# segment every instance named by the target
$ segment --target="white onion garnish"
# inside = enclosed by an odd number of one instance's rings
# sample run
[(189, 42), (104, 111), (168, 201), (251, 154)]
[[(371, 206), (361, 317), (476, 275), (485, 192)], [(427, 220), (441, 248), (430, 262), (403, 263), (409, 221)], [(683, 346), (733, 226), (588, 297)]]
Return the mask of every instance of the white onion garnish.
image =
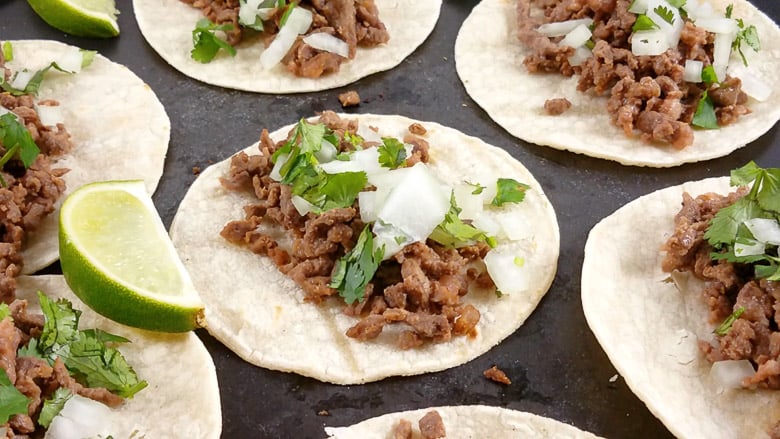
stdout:
[(700, 3), (696, 0), (687, 0), (684, 6), (684, 8), (688, 15), (689, 19), (695, 21), (704, 18), (714, 18), (719, 16), (713, 9), (710, 3), (706, 2)]
[(723, 17), (713, 17), (711, 18), (701, 18), (695, 21), (695, 25), (709, 32), (720, 34), (736, 34), (739, 30), (735, 19)]
[(362, 164), (356, 161), (352, 160), (347, 161), (337, 160), (332, 161), (323, 163), (320, 163), (320, 167), (325, 173), (330, 174), (336, 174), (348, 172), (359, 172), (364, 171)]
[(60, 106), (40, 105), (35, 104), (35, 109), (38, 115), (41, 122), (44, 126), (55, 126), (59, 123), (64, 123), (64, 117)]
[(632, 53), (637, 56), (653, 56), (662, 54), (671, 47), (665, 33), (659, 30), (650, 30), (646, 31), (640, 31), (634, 32), (631, 38), (632, 48)]
[(735, 38), (735, 34), (715, 34), (714, 40), (713, 59), (712, 65), (715, 71), (718, 81), (723, 81), (725, 78), (731, 52), (731, 48), (732, 42)]
[(349, 47), (346, 42), (336, 37), (325, 32), (317, 32), (304, 37), (303, 41), (314, 49), (330, 52), (345, 58), (348, 58), (349, 54)]
[(630, 5), (628, 12), (636, 14), (643, 14), (647, 11), (648, 5), (648, 0), (634, 0)]
[(738, 241), (734, 244), (734, 254), (739, 257), (747, 256), (760, 255), (764, 254), (766, 249), (765, 243), (760, 241), (750, 240)]
[(702, 78), (703, 62), (701, 61), (690, 59), (686, 59), (684, 67), (684, 72), (683, 77), (684, 81), (694, 83), (698, 83), (702, 82)]
[(305, 216), (314, 209), (314, 205), (309, 202), (303, 198), (297, 195), (291, 196), (291, 201), (293, 205), (301, 216)]
[(77, 73), (81, 71), (83, 60), (83, 53), (78, 47), (73, 47), (60, 53), (58, 57), (53, 60), (60, 69), (72, 73)]
[(335, 146), (327, 140), (323, 138), (321, 145), (320, 150), (313, 153), (315, 157), (320, 163), (329, 162), (335, 158), (338, 153), (336, 146)]
[(27, 86), (30, 80), (32, 79), (36, 72), (25, 69), (17, 72), (12, 80), (10, 86), (18, 90), (24, 90)]
[(528, 252), (519, 245), (513, 245), (495, 248), (489, 251), (485, 257), (484, 260), (488, 273), (495, 284), (497, 289), (505, 294), (509, 294), (522, 293), (527, 289), (530, 278), (532, 275), (532, 269), (527, 262), (530, 256)]
[(370, 126), (363, 124), (358, 124), (357, 135), (361, 137), (364, 141), (369, 142), (375, 142), (382, 143), (382, 139), (380, 135), (374, 130)]
[(743, 223), (750, 231), (756, 240), (766, 243), (776, 245), (780, 245), (780, 225), (775, 219), (759, 218), (754, 218), (743, 221)]
[(81, 439), (91, 437), (106, 436), (112, 433), (111, 428), (112, 424), (111, 417), (113, 413), (111, 409), (102, 403), (75, 394), (69, 398), (58, 415), (53, 418), (43, 438), (50, 439)]
[(587, 25), (583, 24), (579, 24), (562, 39), (558, 44), (560, 46), (569, 46), (575, 48), (582, 46), (591, 38), (591, 32)]
[(559, 22), (547, 23), (540, 25), (536, 30), (541, 34), (548, 37), (556, 37), (565, 35), (572, 31), (575, 28), (580, 25), (590, 26), (593, 22), (593, 18), (585, 18), (581, 19), (576, 19)]
[(264, 69), (270, 69), (277, 65), (284, 57), (296, 41), (298, 34), (304, 34), (312, 24), (313, 16), (310, 11), (300, 7), (295, 7), (291, 12), (285, 24), (281, 28), (272, 42), (262, 53), (260, 57), (260, 63)]
[(718, 384), (722, 391), (728, 389), (738, 389), (742, 387), (741, 383), (746, 378), (754, 375), (755, 371), (751, 363), (747, 360), (725, 360), (712, 363), (710, 371), (710, 377)]
[(240, 24), (244, 26), (251, 26), (255, 24), (257, 18), (264, 21), (269, 19), (276, 8), (263, 6), (269, 2), (262, 0), (246, 0), (246, 2), (241, 2), (238, 16)]
[[(648, 0), (648, 4), (646, 14), (660, 29), (668, 40), (669, 47), (677, 47), (682, 30), (684, 25), (684, 21), (681, 16), (678, 8), (673, 6), (664, 0)], [(655, 11), (659, 8), (664, 8), (672, 13), (671, 23), (667, 22), (663, 17)]]
[(275, 162), (273, 167), (269, 175), (269, 177), (275, 181), (281, 181), (282, 179), (281, 174), (280, 176), (280, 171), (282, 167), (287, 161), (289, 157), (289, 154), (280, 153), (277, 157), (277, 161)]
[(744, 66), (742, 63), (729, 65), (728, 72), (731, 76), (738, 77), (742, 83), (741, 89), (749, 96), (760, 102), (764, 102), (768, 100), (772, 93), (772, 88), (761, 78), (753, 73), (752, 69)]
[(592, 51), (585, 46), (581, 46), (576, 48), (574, 54), (569, 57), (568, 61), (571, 66), (578, 66), (580, 65), (592, 56)]

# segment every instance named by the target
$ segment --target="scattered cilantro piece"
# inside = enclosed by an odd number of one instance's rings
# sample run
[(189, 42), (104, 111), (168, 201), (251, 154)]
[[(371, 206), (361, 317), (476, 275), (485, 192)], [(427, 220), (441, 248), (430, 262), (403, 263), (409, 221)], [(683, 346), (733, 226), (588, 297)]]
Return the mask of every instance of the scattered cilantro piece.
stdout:
[(725, 17), (727, 18), (731, 18), (733, 13), (733, 4), (729, 4), (726, 8)]
[(125, 341), (124, 338), (112, 335), (99, 330), (81, 331), (77, 329), (80, 311), (73, 309), (72, 305), (65, 299), (53, 301), (39, 291), (38, 295), (45, 319), (45, 323), (39, 341), (38, 349), (46, 359), (52, 362), (59, 356), (77, 381), (90, 387), (104, 387), (120, 396), (129, 398), (147, 386), (146, 381), (139, 381), (135, 373), (118, 350), (107, 346), (105, 342)]
[(395, 238), (394, 236), (394, 241), (399, 245), (403, 244), (408, 239), (404, 236), (396, 236)]
[(11, 42), (9, 41), (4, 41), (2, 45), (2, 54), (5, 61), (8, 62), (12, 61), (14, 56), (13, 53), (13, 47)]
[(97, 53), (97, 51), (87, 50), (83, 49), (79, 49), (82, 55), (82, 60), (81, 67), (82, 69), (92, 64)]
[(383, 144), (378, 147), (379, 155), (378, 160), (381, 166), (391, 169), (395, 169), (404, 166), (406, 162), (406, 150), (403, 143), (392, 137), (382, 137)]
[(523, 257), (517, 256), (513, 259), (514, 264), (519, 267), (523, 267), (525, 264), (525, 260)]
[(39, 350), (38, 345), (38, 340), (34, 338), (31, 338), (26, 346), (20, 346), (17, 352), (17, 357), (32, 357), (37, 358), (44, 359)]
[(0, 367), (0, 424), (6, 423), (13, 415), (20, 414), (26, 414), (28, 410), (28, 398), (19, 391), (10, 381), (5, 370)]
[(433, 231), (428, 238), (447, 247), (453, 247), (457, 248), (472, 244), (479, 241), (484, 242), (492, 248), (497, 244), (495, 238), (488, 236), (484, 231), (480, 230), (469, 224), (464, 223), (459, 216), (461, 210), (458, 206), (453, 192), (450, 198), (450, 209), (445, 215), (444, 219)]
[(503, 292), (498, 289), (496, 289), (495, 292), (496, 297), (498, 298), (502, 298), (504, 294)]
[(701, 74), (701, 78), (704, 83), (708, 87), (713, 84), (719, 82), (714, 68), (711, 64), (703, 68)]
[(363, 138), (355, 133), (352, 133), (348, 131), (345, 131), (343, 136), (344, 140), (345, 140), (351, 144), (356, 150), (363, 144), (364, 140)]
[(339, 294), (348, 305), (357, 301), (362, 302), (367, 285), (373, 277), (384, 256), (384, 246), (375, 250), (373, 248), (373, 236), (367, 224), (360, 235), (354, 248), (338, 260), (329, 286), (338, 290)]
[(295, 1), (291, 1), (287, 6), (282, 16), (281, 16), (279, 24), (279, 28), (283, 27), (286, 23), (293, 9), (297, 6), (297, 2)]
[(691, 124), (700, 128), (709, 129), (717, 129), (718, 127), (717, 118), (714, 107), (714, 103), (706, 91), (702, 95), (697, 105), (697, 108), (693, 118)]
[(592, 39), (588, 39), (584, 44), (586, 48), (587, 48), (591, 50), (595, 47), (595, 43)]
[[(238, 23), (243, 27), (249, 28), (261, 32), (264, 30), (264, 25), (262, 20), (259, 16), (255, 15), (253, 22), (245, 22), (242, 17), (242, 13), (239, 13), (239, 19)], [(239, 0), (239, 10), (248, 7), (245, 0)]]
[(478, 183), (473, 183), (466, 181), (465, 182), (466, 184), (475, 188), (471, 193), (471, 194), (476, 195), (478, 195), (482, 193), (486, 187)]
[(744, 307), (740, 307), (726, 318), (713, 332), (714, 333), (719, 336), (725, 336), (730, 330), (734, 322), (744, 313), (745, 309)]
[(755, 51), (760, 51), (760, 43), (758, 33), (756, 27), (752, 25), (746, 27), (742, 19), (737, 19), (738, 26), (740, 30), (737, 33), (732, 43), (732, 50), (737, 50), (741, 57), (744, 65), (748, 65), (747, 59), (743, 51), (743, 43), (749, 46)]
[[(33, 140), (29, 132), (18, 120), (15, 114), (11, 113), (7, 113), (0, 116), (0, 145), (2, 145), (6, 152), (0, 159), (0, 170), (12, 159), (16, 157), (20, 160), (25, 168), (29, 168), (35, 160), (40, 152), (38, 147)], [(6, 188), (7, 184), (0, 173), (0, 185)]]
[(10, 309), (7, 304), (3, 303), (0, 303), (0, 321), (4, 320), (5, 318), (10, 316)]
[(198, 20), (194, 30), (192, 31), (193, 47), (191, 54), (192, 59), (202, 63), (207, 63), (213, 60), (220, 49), (224, 49), (233, 57), (236, 53), (236, 49), (224, 40), (220, 38), (216, 35), (216, 31), (228, 31), (233, 30), (233, 24), (216, 25), (206, 18)]
[(724, 244), (732, 245), (737, 238), (740, 225), (746, 220), (758, 217), (765, 217), (765, 212), (758, 205), (747, 198), (743, 197), (731, 205), (720, 210), (712, 220), (704, 236), (711, 245), (718, 247)]
[(659, 27), (651, 18), (643, 14), (639, 14), (632, 28), (632, 32), (649, 30), (658, 29)]
[(318, 191), (325, 196), (324, 202), (319, 206), (324, 211), (335, 208), (352, 206), (361, 190), (366, 186), (368, 180), (366, 172), (346, 172), (337, 174), (325, 174), (326, 178)]
[(60, 413), (66, 403), (74, 395), (65, 387), (58, 387), (55, 391), (50, 399), (45, 400), (38, 419), (38, 423), (45, 428), (48, 428), (54, 417)]
[(525, 196), (525, 192), (531, 187), (513, 179), (503, 178), (498, 178), (497, 183), (497, 194), (491, 202), (492, 205), (497, 206), (501, 206), (505, 203), (514, 202), (522, 202)]
[(674, 25), (675, 18), (672, 10), (662, 5), (660, 5), (652, 10), (666, 22), (671, 25)]

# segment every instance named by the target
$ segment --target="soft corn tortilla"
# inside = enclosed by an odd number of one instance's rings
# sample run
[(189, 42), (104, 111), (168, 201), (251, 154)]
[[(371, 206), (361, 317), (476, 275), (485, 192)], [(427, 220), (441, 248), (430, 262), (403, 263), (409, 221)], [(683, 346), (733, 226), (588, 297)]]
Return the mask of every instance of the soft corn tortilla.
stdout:
[(631, 389), (666, 426), (679, 438), (757, 438), (766, 437), (766, 430), (780, 420), (780, 399), (777, 391), (759, 390), (720, 390), (718, 384), (709, 377), (710, 364), (697, 347), (697, 339), (711, 339), (714, 327), (707, 323), (708, 312), (699, 294), (703, 284), (692, 276), (686, 277), (685, 294), (681, 293), (660, 266), (664, 256), (661, 247), (674, 231), (674, 217), (681, 207), (683, 191), (695, 196), (709, 192), (725, 194), (735, 189), (729, 185), (729, 177), (691, 182), (657, 191), (633, 201), (598, 223), (591, 231), (586, 244), (582, 275), (582, 305), (588, 324), (613, 364)]
[(40, 312), (37, 294), (39, 290), (51, 298), (66, 298), (82, 312), (79, 324), (80, 329), (98, 328), (126, 338), (131, 342), (119, 345), (119, 349), (140, 378), (149, 385), (119, 407), (112, 410), (112, 435), (116, 438), (175, 438), (219, 439), (222, 428), (221, 406), (217, 379), (213, 359), (195, 333), (169, 334), (140, 330), (118, 324), (97, 314), (81, 302), (69, 289), (63, 277), (58, 275), (41, 276), (22, 276), (18, 278), (17, 298), (28, 300), (30, 312)]
[[(46, 218), (37, 230), (27, 235), (23, 251), (23, 274), (35, 273), (58, 259), (57, 231), (57, 219), (60, 205), (65, 196), (86, 183), (105, 180), (143, 179), (149, 194), (153, 193), (162, 175), (170, 134), (170, 121), (162, 105), (148, 85), (127, 68), (98, 54), (90, 65), (77, 74), (64, 74), (51, 69), (43, 81), (36, 100), (53, 99), (59, 101), (65, 127), (70, 134), (74, 147), (72, 151), (51, 161), (53, 168), (70, 168), (69, 172), (63, 176), (66, 186), (65, 194), (57, 203), (58, 209)], [(62, 51), (70, 46), (59, 42), (39, 40), (11, 41), (15, 59), (5, 65), (15, 71), (24, 68), (35, 70), (45, 67)]]
[[(280, 273), (272, 261), (226, 241), (219, 234), (227, 222), (244, 217), (243, 206), (252, 202), (251, 195), (224, 189), (218, 181), (229, 169), (229, 158), (206, 169), (187, 192), (172, 223), (170, 231), (173, 241), (205, 304), (207, 330), (249, 363), (272, 369), (292, 372), (339, 384), (363, 383), (397, 375), (412, 375), (449, 368), (466, 362), (485, 352), (515, 331), (534, 309), (551, 284), (556, 271), (559, 248), (559, 231), (554, 211), (539, 184), (525, 167), (504, 151), (453, 129), (429, 122), (420, 122), (428, 131), (423, 137), (431, 144), (429, 165), (443, 181), (452, 184), (463, 180), (488, 181), (499, 176), (513, 178), (531, 186), (523, 202), (507, 208), (518, 215), (516, 220), (528, 223), (528, 236), (522, 243), (533, 255), (525, 260), (529, 266), (530, 280), (525, 294), (508, 294), (498, 298), (492, 291), (468, 294), (464, 299), (475, 306), (481, 313), (476, 336), (455, 337), (448, 343), (430, 343), (420, 348), (402, 351), (394, 347), (399, 328), (387, 327), (377, 339), (363, 342), (346, 337), (345, 331), (359, 320), (342, 314), (343, 301), (338, 297), (319, 305), (304, 302), (304, 293), (292, 280)], [(361, 115), (356, 118), (364, 125), (378, 127), (380, 135), (401, 138), (413, 120), (399, 116)], [(274, 140), (284, 139), (292, 126), (287, 126), (271, 134)], [(251, 154), (259, 153), (256, 144), (244, 150)]]
[(418, 420), (431, 410), (436, 410), (442, 418), (448, 438), (473, 439), (489, 437), (493, 439), (511, 439), (518, 438), (541, 439), (545, 438), (578, 439), (596, 439), (597, 436), (556, 420), (525, 412), (491, 406), (476, 405), (472, 406), (454, 406), (436, 407), (392, 413), (368, 419), (352, 426), (342, 427), (324, 427), (329, 439), (386, 439), (403, 418), (413, 423), (413, 438), (419, 438)]
[[(758, 102), (751, 98), (748, 105), (753, 113), (740, 118), (737, 123), (715, 130), (695, 130), (693, 144), (679, 151), (668, 145), (646, 144), (638, 138), (628, 138), (611, 120), (606, 108), (608, 93), (601, 97), (576, 91), (578, 76), (566, 77), (560, 74), (530, 74), (521, 62), (529, 52), (517, 39), (515, 0), (484, 0), (477, 5), (461, 27), (455, 45), (455, 56), (457, 72), (470, 96), (484, 109), (493, 120), (513, 135), (528, 142), (619, 162), (625, 165), (667, 167), (724, 156), (753, 141), (773, 127), (780, 117), (780, 107), (777, 102), (780, 91), (780, 52), (774, 48), (780, 39), (780, 29), (771, 19), (745, 0), (709, 0), (715, 10), (725, 11), (726, 5), (734, 4), (734, 18), (743, 18), (747, 25), (754, 24), (757, 28), (763, 49), (750, 59), (750, 68), (774, 90), (766, 102)], [(547, 115), (542, 107), (547, 99), (566, 97), (573, 104), (569, 110), (558, 116)], [(734, 52), (732, 61), (740, 57)]]
[(265, 45), (256, 37), (236, 45), (237, 52), (234, 58), (222, 51), (209, 63), (201, 63), (192, 59), (190, 53), (193, 47), (192, 32), (198, 19), (204, 18), (201, 10), (186, 4), (179, 0), (133, 0), (134, 12), (141, 32), (153, 49), (169, 64), (187, 76), (217, 86), (254, 92), (269, 93), (294, 93), (324, 90), (347, 85), (376, 72), (388, 70), (399, 64), (421, 44), (433, 30), (440, 14), (442, 0), (375, 0), (380, 17), (390, 34), (390, 40), (385, 44), (370, 48), (358, 47), (356, 56), (342, 64), (339, 71), (316, 79), (297, 77), (280, 64), (269, 70), (264, 70), (259, 61)]

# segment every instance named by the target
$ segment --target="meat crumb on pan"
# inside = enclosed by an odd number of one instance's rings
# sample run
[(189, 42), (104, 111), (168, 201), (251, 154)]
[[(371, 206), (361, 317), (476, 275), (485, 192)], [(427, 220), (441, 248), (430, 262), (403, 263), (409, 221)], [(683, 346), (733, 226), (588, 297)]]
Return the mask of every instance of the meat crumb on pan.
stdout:
[(395, 427), (393, 431), (393, 436), (392, 434), (393, 439), (412, 439), (413, 435), (412, 434), (412, 425), (410, 421), (406, 419), (401, 419)]
[(563, 113), (571, 107), (572, 103), (565, 98), (553, 98), (545, 101), (544, 105), (544, 109), (547, 114), (555, 116)]
[(490, 368), (484, 371), (483, 374), (485, 377), (495, 382), (506, 385), (510, 385), (511, 381), (505, 373), (505, 372), (495, 366), (495, 365)]
[(415, 135), (420, 135), (420, 136), (424, 135), (428, 132), (427, 131), (424, 126), (419, 123), (415, 122), (408, 127), (409, 132)]
[(435, 410), (431, 410), (420, 419), (418, 423), (420, 430), (422, 439), (437, 439), (446, 437), (446, 430), (442, 419), (439, 413)]
[(360, 105), (360, 97), (358, 93), (353, 90), (349, 90), (349, 91), (342, 93), (338, 95), (338, 99), (340, 103), (343, 108), (351, 107)]

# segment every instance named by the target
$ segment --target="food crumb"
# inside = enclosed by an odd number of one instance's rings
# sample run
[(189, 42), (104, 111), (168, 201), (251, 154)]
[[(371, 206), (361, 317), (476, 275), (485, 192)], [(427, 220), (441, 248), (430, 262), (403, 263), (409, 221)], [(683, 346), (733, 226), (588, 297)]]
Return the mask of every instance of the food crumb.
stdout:
[(416, 135), (421, 135), (419, 136), (425, 135), (427, 131), (424, 126), (419, 123), (415, 122), (408, 127), (409, 132)]
[(510, 385), (511, 381), (506, 374), (502, 370), (498, 369), (496, 365), (495, 365), (490, 368), (484, 371), (483, 374), (485, 377), (495, 382), (506, 385)]
[(201, 170), (202, 169), (198, 166), (193, 166), (192, 169), (192, 174), (196, 176), (200, 174)]
[(351, 107), (360, 105), (360, 97), (358, 93), (353, 90), (349, 90), (349, 91), (342, 93), (338, 95), (338, 99), (341, 104), (343, 108)]
[(325, 409), (318, 411), (317, 414), (319, 416), (330, 416), (330, 414), (328, 410), (323, 410)]
[(569, 109), (572, 105), (568, 99), (564, 98), (554, 98), (546, 100), (544, 104), (544, 108), (545, 112), (549, 115), (559, 115), (563, 113)]
[(613, 383), (617, 381), (619, 377), (619, 375), (618, 374), (614, 374), (609, 380), (610, 383)]

